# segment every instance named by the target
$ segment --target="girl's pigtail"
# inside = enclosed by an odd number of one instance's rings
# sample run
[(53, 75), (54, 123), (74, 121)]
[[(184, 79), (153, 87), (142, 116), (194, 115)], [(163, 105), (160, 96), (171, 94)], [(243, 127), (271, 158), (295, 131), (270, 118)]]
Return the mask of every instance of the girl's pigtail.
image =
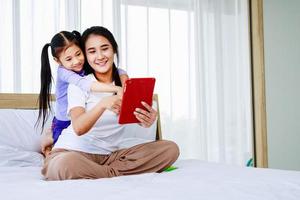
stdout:
[(39, 112), (38, 119), (36, 123), (36, 127), (42, 120), (42, 131), (43, 131), (45, 123), (48, 117), (51, 110), (51, 104), (50, 106), (51, 100), (51, 95), (52, 77), (48, 54), (48, 47), (51, 45), (48, 43), (43, 47), (41, 57), (41, 72), (40, 76), (41, 80), (41, 86), (39, 96)]
[(80, 46), (82, 49), (81, 39), (81, 35), (78, 31), (74, 30), (73, 32), (72, 30), (72, 34), (76, 37), (74, 38), (78, 41), (77, 42)]

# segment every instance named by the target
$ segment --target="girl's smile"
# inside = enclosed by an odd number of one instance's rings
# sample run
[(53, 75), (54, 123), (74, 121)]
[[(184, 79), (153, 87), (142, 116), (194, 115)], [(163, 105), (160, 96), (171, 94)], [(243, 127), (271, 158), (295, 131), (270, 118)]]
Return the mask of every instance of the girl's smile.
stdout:
[(79, 47), (77, 45), (73, 44), (67, 48), (62, 52), (60, 54), (57, 61), (60, 65), (63, 65), (66, 69), (71, 70), (77, 72), (81, 71), (83, 67), (84, 61), (85, 61), (83, 53)]

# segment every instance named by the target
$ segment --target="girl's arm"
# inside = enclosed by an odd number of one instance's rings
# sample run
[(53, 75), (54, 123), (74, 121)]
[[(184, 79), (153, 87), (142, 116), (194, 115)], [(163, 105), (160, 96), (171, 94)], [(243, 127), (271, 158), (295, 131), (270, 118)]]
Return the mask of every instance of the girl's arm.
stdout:
[(90, 91), (97, 92), (108, 92), (121, 94), (119, 93), (123, 91), (122, 88), (123, 87), (108, 84), (97, 82), (99, 81), (94, 81), (91, 83), (90, 90)]
[[(97, 81), (94, 81), (91, 86), (91, 91), (98, 92), (116, 92), (118, 95), (122, 95), (123, 93), (123, 88), (119, 86), (109, 85), (110, 84), (101, 83)], [(118, 68), (120, 79), (123, 87), (127, 79), (129, 79), (129, 78), (126, 71), (120, 68)]]
[(124, 87), (126, 80), (130, 78), (129, 77), (127, 74), (123, 74), (119, 76), (121, 77), (120, 78), (122, 85), (122, 87)]
[(121, 87), (107, 84), (101, 83), (97, 81), (89, 80), (82, 76), (70, 70), (68, 70), (61, 66), (59, 66), (58, 71), (58, 75), (57, 73), (58, 79), (59, 79), (70, 84), (73, 84), (85, 91), (102, 92), (116, 92), (118, 93), (123, 90), (122, 89)]
[(118, 68), (118, 71), (122, 85), (123, 86), (124, 86), (127, 79), (129, 79), (129, 77), (126, 71), (120, 68)]
[(86, 100), (85, 97), (85, 93), (79, 88), (73, 85), (69, 85), (68, 92), (68, 96), (69, 108), (68, 108), (72, 123), (73, 128), (76, 134), (80, 136), (86, 133), (93, 127), (96, 122), (106, 109), (112, 110), (113, 112), (118, 113), (120, 109), (121, 99), (119, 95), (117, 95), (109, 96), (105, 97), (95, 105), (95, 107), (88, 111), (85, 110), (85, 104)]

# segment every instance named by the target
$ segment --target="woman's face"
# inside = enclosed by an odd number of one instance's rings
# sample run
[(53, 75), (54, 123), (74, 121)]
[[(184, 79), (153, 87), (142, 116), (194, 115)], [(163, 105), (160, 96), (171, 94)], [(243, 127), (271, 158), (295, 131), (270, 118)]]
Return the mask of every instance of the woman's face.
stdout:
[(85, 59), (82, 51), (76, 44), (73, 44), (67, 48), (59, 54), (58, 59), (55, 59), (58, 63), (67, 69), (70, 70), (77, 72), (79, 72), (82, 70)]
[(114, 51), (112, 46), (110, 42), (104, 37), (99, 35), (91, 34), (88, 38), (85, 43), (85, 48), (87, 60), (90, 66), (94, 69), (96, 73), (105, 74), (111, 75), (113, 63), (114, 61)]

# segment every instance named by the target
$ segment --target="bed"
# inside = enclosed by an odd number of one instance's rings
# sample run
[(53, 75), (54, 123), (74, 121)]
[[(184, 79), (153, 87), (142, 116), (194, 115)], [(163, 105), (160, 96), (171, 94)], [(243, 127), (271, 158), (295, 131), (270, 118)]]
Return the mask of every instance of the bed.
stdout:
[[(174, 165), (177, 169), (169, 172), (144, 174), (101, 179), (89, 180), (45, 181), (40, 173), (43, 157), (39, 152), (39, 147), (40, 137), (39, 130), (33, 129), (34, 121), (36, 114), (36, 95), (30, 94), (0, 94), (0, 192), (0, 199), (7, 200), (29, 199), (32, 200), (63, 200), (70, 199), (75, 200), (90, 199), (147, 199), (151, 200), (162, 199), (166, 200), (197, 199), (211, 200), (222, 199), (241, 199), (245, 200), (249, 199), (275, 200), (273, 199), (294, 200), (300, 200), (300, 172), (296, 171), (265, 169), (235, 166), (208, 162), (197, 160), (183, 160), (179, 159)], [(132, 126), (128, 127), (129, 131), (127, 143), (124, 146), (147, 140), (161, 139), (160, 120), (148, 130), (146, 136), (141, 137), (139, 133), (139, 127)], [(158, 100), (156, 95), (154, 100), (158, 109)]]

